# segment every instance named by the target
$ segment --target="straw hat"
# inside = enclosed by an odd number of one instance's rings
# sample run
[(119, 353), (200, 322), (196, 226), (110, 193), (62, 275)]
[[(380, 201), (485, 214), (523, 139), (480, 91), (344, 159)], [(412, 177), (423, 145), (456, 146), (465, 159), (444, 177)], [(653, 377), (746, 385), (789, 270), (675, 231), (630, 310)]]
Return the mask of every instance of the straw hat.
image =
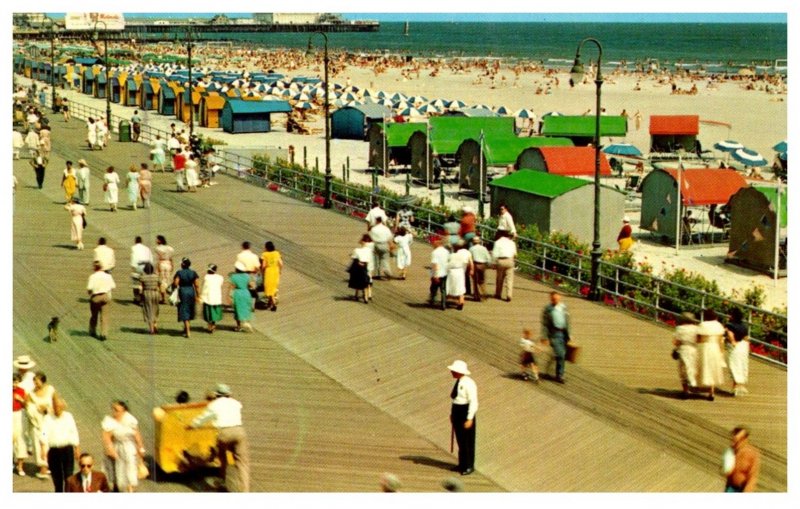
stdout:
[(13, 366), (17, 369), (30, 369), (36, 366), (36, 363), (31, 359), (29, 355), (21, 355), (16, 358), (13, 362)]
[(79, 159), (78, 162), (79, 165), (88, 166), (86, 160), (84, 159)]
[(470, 373), (467, 366), (466, 362), (459, 360), (455, 360), (448, 368), (450, 371), (465, 375), (469, 375)]
[(230, 396), (231, 392), (231, 391), (230, 387), (226, 384), (220, 383), (218, 383), (215, 388), (215, 394), (218, 396)]
[(630, 220), (628, 216), (624, 216), (623, 218), (623, 222), (625, 223), (629, 223), (630, 221)]

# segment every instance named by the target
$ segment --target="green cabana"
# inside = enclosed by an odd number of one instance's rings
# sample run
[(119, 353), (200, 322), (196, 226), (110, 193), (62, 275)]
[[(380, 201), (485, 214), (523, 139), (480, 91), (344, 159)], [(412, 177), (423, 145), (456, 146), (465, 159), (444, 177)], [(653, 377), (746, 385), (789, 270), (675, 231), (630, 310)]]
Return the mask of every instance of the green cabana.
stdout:
[(728, 201), (730, 219), (729, 232), (729, 250), (726, 257), (726, 262), (740, 265), (774, 275), (776, 245), (779, 250), (779, 275), (785, 275), (786, 263), (786, 244), (787, 208), (788, 196), (785, 188), (781, 191), (780, 216), (780, 228), (776, 244), (776, 230), (777, 189), (775, 187), (754, 186), (740, 188)]
[(468, 139), (479, 139), (482, 132), (485, 137), (498, 138), (515, 136), (513, 117), (477, 117), (444, 116), (429, 118), (429, 132), (422, 131), (413, 133), (408, 142), (411, 158), (411, 177), (418, 181), (429, 183), (433, 181), (433, 157), (455, 158), (457, 152), (462, 143)]
[[(505, 204), (514, 217), (517, 225), (536, 225), (541, 232), (549, 232), (560, 231), (572, 233), (578, 240), (588, 243), (593, 242), (594, 224), (594, 187), (592, 182), (586, 180), (530, 170), (520, 170), (492, 181), (488, 184), (491, 190), (491, 216), (499, 215), (499, 204)], [(624, 214), (625, 194), (617, 189), (600, 185), (600, 240), (602, 248), (615, 248), (620, 221)]]
[[(404, 123), (384, 123), (374, 123), (367, 131), (367, 138), (369, 143), (368, 166), (380, 170), (384, 170), (384, 155), (388, 165), (411, 165), (410, 151), (408, 145), (410, 137), (416, 132), (425, 132), (427, 124), (422, 122)], [(386, 141), (384, 146), (384, 136)]]
[[(541, 133), (544, 136), (566, 137), (572, 139), (575, 146), (585, 146), (593, 142), (596, 128), (596, 119), (595, 115), (577, 116), (563, 116), (548, 116), (543, 118)], [(627, 119), (622, 116), (600, 116), (600, 137), (625, 137), (627, 133)]]
[(479, 139), (468, 139), (463, 141), (456, 153), (456, 159), (459, 163), (459, 188), (474, 193), (479, 193), (481, 189), (486, 190), (487, 176), (490, 168), (503, 168), (514, 167), (521, 153), (532, 147), (573, 146), (572, 140), (566, 138), (544, 137), (526, 137), (520, 138), (513, 135), (504, 134), (498, 137), (494, 135), (485, 136), (481, 162), (481, 145)]

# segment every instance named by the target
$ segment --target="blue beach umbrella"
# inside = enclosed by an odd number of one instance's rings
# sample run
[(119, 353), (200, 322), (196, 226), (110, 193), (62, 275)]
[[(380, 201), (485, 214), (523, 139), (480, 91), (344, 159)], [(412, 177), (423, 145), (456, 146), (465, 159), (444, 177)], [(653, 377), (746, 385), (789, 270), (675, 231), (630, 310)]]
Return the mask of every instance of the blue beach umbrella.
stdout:
[(721, 151), (729, 153), (735, 152), (737, 150), (745, 147), (740, 143), (732, 140), (724, 140), (718, 142), (714, 144), (714, 148)]
[(448, 104), (448, 108), (452, 110), (457, 110), (466, 107), (466, 103), (462, 101), (458, 100), (453, 100)]
[(417, 109), (413, 107), (407, 107), (398, 111), (397, 114), (405, 117), (410, 116), (424, 116), (424, 114), (422, 113)]
[(756, 151), (745, 148), (735, 150), (732, 155), (738, 161), (746, 166), (751, 166), (756, 167), (765, 166), (769, 164), (767, 160)]
[(502, 115), (509, 115), (510, 111), (509, 109), (504, 106), (498, 106), (494, 111), (499, 114)]
[(602, 150), (602, 152), (613, 155), (626, 156), (642, 156), (642, 152), (638, 148), (633, 145), (625, 143), (617, 143), (606, 146)]
[(777, 152), (784, 153), (788, 151), (788, 145), (787, 140), (783, 140), (777, 144), (773, 147), (773, 150)]
[(431, 105), (433, 104), (428, 103), (421, 106), (417, 109), (422, 113), (428, 114), (435, 113), (439, 113), (440, 111), (438, 107)]
[(533, 118), (535, 117), (535, 113), (531, 110), (523, 108), (514, 112), (513, 116), (519, 118)]

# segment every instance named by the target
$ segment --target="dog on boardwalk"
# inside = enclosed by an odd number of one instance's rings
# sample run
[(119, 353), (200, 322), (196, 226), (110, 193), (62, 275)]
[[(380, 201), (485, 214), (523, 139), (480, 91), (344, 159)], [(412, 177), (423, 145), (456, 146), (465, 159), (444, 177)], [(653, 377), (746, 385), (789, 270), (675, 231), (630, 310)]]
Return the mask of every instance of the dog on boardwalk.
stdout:
[(52, 317), (47, 327), (48, 331), (49, 339), (51, 343), (57, 342), (59, 338), (59, 317), (55, 316), (57, 317)]

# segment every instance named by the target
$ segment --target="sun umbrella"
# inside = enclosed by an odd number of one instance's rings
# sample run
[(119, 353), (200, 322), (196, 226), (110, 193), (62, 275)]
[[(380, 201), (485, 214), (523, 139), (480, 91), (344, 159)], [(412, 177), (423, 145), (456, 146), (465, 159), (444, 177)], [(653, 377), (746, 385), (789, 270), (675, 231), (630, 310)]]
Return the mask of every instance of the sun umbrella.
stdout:
[(416, 105), (420, 105), (428, 102), (427, 98), (426, 98), (422, 96), (412, 96), (408, 98), (408, 102), (413, 104)]
[(307, 110), (314, 109), (315, 105), (307, 101), (300, 101), (300, 102), (295, 103), (294, 108), (302, 110)]
[(774, 151), (784, 153), (782, 152), (787, 152), (788, 148), (788, 145), (787, 140), (783, 140), (774, 146), (773, 149)]
[(404, 100), (400, 100), (402, 101), (392, 101), (392, 105), (393, 109), (402, 109), (404, 108), (413, 106), (412, 104)]
[(751, 166), (755, 167), (768, 165), (768, 161), (756, 151), (745, 148), (741, 148), (733, 152), (733, 158), (746, 166)]
[(519, 118), (535, 118), (535, 114), (532, 110), (526, 109), (523, 108), (515, 112), (514, 112), (513, 116)]
[(312, 98), (307, 94), (302, 92), (301, 93), (295, 94), (292, 98), (293, 100), (298, 101), (308, 101)]
[(458, 100), (453, 100), (447, 105), (450, 110), (451, 108), (451, 110), (464, 108), (467, 104), (462, 101)]
[(474, 109), (481, 109), (490, 110), (491, 112), (491, 108), (487, 105), (483, 104), (479, 104), (471, 107)]
[(602, 151), (607, 154), (625, 156), (642, 156), (641, 151), (636, 147), (630, 144), (624, 143), (616, 143), (603, 148)]
[(394, 101), (406, 101), (408, 100), (406, 96), (404, 94), (400, 93), (394, 93), (390, 98)]
[(339, 96), (342, 100), (347, 101), (356, 101), (360, 98), (354, 93), (349, 91), (343, 93)]
[(725, 141), (720, 141), (714, 144), (714, 148), (721, 151), (731, 153), (735, 151), (744, 147), (741, 143), (731, 140), (723, 140)]
[(418, 110), (422, 113), (428, 114), (433, 113), (439, 113), (440, 111), (438, 108), (429, 103), (430, 104), (425, 104), (419, 107)]
[(542, 115), (542, 118), (554, 116), (563, 116), (563, 114), (559, 112), (555, 111), (551, 111), (553, 112), (549, 112)]
[(412, 116), (424, 116), (424, 114), (422, 113), (417, 109), (413, 107), (407, 107), (397, 111), (398, 115), (405, 116), (403, 117)]
[(508, 115), (510, 112), (510, 110), (504, 106), (498, 106), (494, 111), (499, 114), (502, 115)]

